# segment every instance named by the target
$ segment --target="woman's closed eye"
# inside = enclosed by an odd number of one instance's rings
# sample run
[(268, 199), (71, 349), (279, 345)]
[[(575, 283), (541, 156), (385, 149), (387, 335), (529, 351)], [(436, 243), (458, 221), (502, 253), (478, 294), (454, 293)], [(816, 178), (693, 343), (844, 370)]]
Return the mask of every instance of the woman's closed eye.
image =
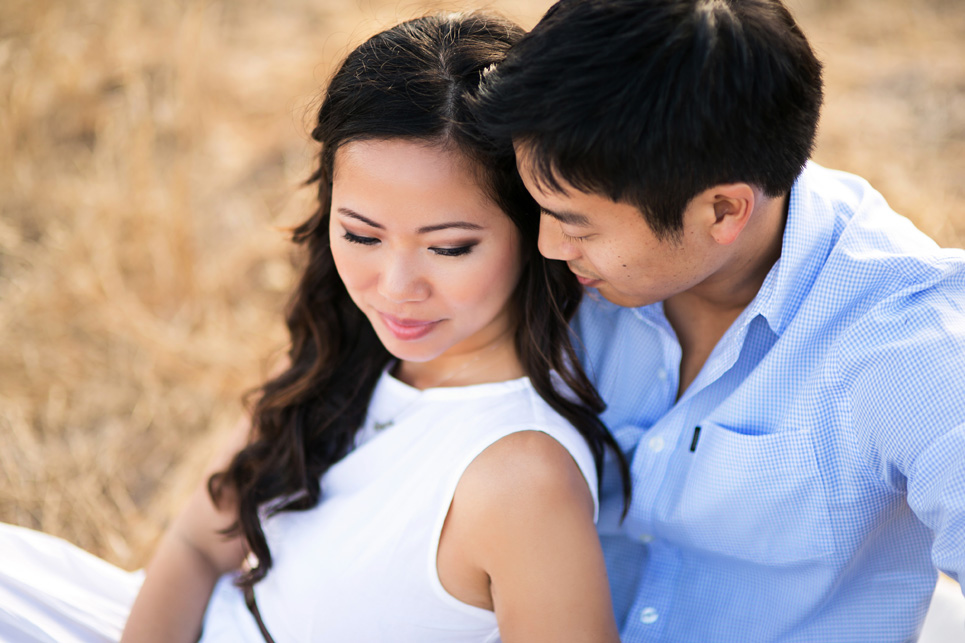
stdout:
[(477, 244), (473, 243), (460, 246), (452, 247), (430, 247), (429, 250), (434, 253), (441, 256), (452, 257), (463, 256), (469, 254)]
[(379, 238), (360, 236), (347, 231), (346, 231), (343, 236), (344, 239), (352, 243), (355, 243), (367, 246), (371, 246), (379, 243)]
[[(452, 257), (464, 256), (469, 254), (477, 244), (477, 242), (462, 245), (449, 247), (443, 246), (436, 246), (428, 247), (429, 251), (439, 256)], [(349, 242), (366, 246), (373, 246), (379, 244), (381, 240), (375, 237), (369, 237), (345, 231), (343, 238)]]

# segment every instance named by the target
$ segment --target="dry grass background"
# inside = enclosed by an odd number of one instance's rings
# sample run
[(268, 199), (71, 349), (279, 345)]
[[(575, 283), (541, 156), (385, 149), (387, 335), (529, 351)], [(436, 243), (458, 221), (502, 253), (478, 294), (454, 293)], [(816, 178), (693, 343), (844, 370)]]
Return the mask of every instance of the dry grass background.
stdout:
[[(280, 312), (294, 272), (281, 228), (306, 214), (310, 196), (298, 187), (311, 163), (305, 116), (336, 59), (376, 29), (430, 10), (471, 7), (470, 3), (406, 3), (375, 0), (2, 0), (0, 9), (0, 520), (53, 532), (129, 569), (143, 564), (158, 533), (199, 475), (199, 467), (240, 413), (239, 394), (260, 380), (268, 359), (285, 345)], [(868, 177), (894, 205), (945, 246), (965, 246), (965, 6), (961, 0), (789, 0), (827, 67), (828, 93), (817, 160)], [(550, 2), (505, 1), (486, 4), (531, 27)]]

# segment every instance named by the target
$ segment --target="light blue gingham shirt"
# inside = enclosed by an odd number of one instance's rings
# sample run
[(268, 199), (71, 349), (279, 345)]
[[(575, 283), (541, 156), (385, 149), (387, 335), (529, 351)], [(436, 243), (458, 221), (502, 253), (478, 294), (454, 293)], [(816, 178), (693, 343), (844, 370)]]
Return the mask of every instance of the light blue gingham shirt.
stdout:
[(898, 642), (915, 638), (936, 582), (936, 566), (960, 581), (965, 580), (965, 251), (941, 249), (891, 209), (864, 180), (811, 163), (793, 187), (781, 255), (754, 299), (721, 339), (694, 382), (676, 403), (681, 348), (659, 304), (630, 310), (587, 296), (574, 325), (586, 348), (586, 364), (609, 407), (603, 417), (632, 461), (633, 501), (625, 522), (619, 524), (620, 498), (613, 467), (607, 467), (600, 527), (623, 642)]

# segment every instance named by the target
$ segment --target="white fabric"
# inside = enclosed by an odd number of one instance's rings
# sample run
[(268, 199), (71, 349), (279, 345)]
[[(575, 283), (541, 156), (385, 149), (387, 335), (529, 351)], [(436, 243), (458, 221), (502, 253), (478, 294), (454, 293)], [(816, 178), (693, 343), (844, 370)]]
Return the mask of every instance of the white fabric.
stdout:
[[(596, 499), (596, 472), (591, 452), (578, 432), (557, 414), (536, 393), (527, 379), (466, 387), (440, 388), (420, 392), (385, 374), (375, 390), (360, 446), (332, 467), (322, 480), (323, 502), (311, 511), (276, 515), (265, 526), (274, 564), (266, 579), (256, 586), (256, 599), (268, 630), (278, 643), (309, 641), (382, 641), (423, 643), (488, 642), (499, 640), (494, 613), (458, 601), (442, 588), (436, 570), (436, 554), (440, 532), (458, 481), (471, 460), (499, 439), (514, 432), (533, 430), (545, 432), (562, 444), (574, 457)], [(262, 638), (230, 578), (223, 578), (209, 603), (202, 642), (231, 641), (262, 643)], [(375, 433), (372, 424), (394, 418), (395, 424), (381, 433)]]
[(106, 643), (118, 640), (135, 597), (143, 580), (143, 572), (126, 572), (58, 538), (27, 529), (0, 523), (0, 641), (7, 643)]
[[(435, 564), (439, 535), (456, 485), (471, 460), (499, 439), (517, 431), (536, 430), (551, 435), (571, 453), (586, 479), (596, 504), (597, 488), (594, 460), (582, 437), (538, 396), (527, 379), (468, 387), (431, 389), (421, 393), (386, 374), (377, 386), (357, 447), (322, 478), (324, 502), (309, 512), (280, 514), (267, 521), (266, 530), (275, 564), (265, 581), (256, 586), (257, 600), (267, 626), (278, 643), (303, 641), (420, 643), (491, 642), (499, 640), (494, 613), (459, 602), (440, 586)], [(104, 643), (118, 640), (144, 573), (123, 571), (62, 540), (38, 532), (0, 523), (0, 641), (7, 643)], [(231, 576), (220, 580), (207, 607), (202, 642), (264, 643), (260, 633)], [(377, 433), (371, 424), (395, 418), (393, 427)]]

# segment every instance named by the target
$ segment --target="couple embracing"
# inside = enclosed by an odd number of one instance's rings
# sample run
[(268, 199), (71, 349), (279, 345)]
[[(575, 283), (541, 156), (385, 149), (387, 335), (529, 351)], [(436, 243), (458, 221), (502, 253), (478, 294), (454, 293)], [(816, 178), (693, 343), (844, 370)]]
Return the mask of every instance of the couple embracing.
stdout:
[[(308, 258), (289, 309), (290, 352), (284, 370), (263, 385), (251, 416), (163, 538), (144, 576), (87, 603), (112, 602), (123, 641), (391, 641), (395, 642), (904, 641), (916, 638), (940, 569), (961, 581), (965, 561), (965, 254), (936, 247), (859, 178), (809, 163), (822, 101), (821, 66), (788, 10), (777, 0), (561, 0), (528, 35), (504, 19), (478, 14), (435, 15), (403, 23), (370, 38), (346, 57), (324, 94), (315, 129), (317, 210), (293, 232)], [(110, 623), (88, 639), (34, 587), (38, 630), (73, 632), (63, 640), (105, 640)], [(31, 536), (5, 530), (28, 553)]]

